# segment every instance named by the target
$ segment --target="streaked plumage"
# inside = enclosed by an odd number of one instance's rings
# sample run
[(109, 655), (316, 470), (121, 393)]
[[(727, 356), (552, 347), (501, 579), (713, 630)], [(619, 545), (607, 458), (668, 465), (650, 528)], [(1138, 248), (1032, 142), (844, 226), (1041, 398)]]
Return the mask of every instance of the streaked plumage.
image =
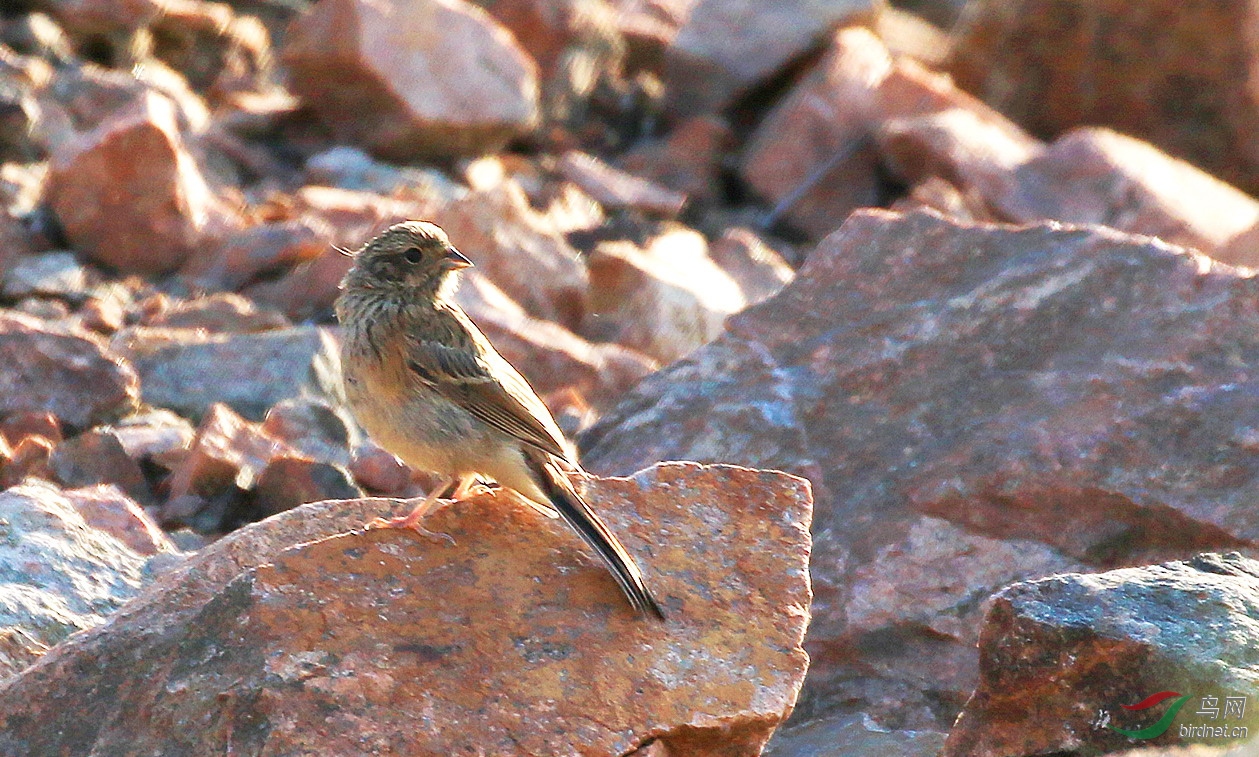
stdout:
[[(476, 475), (486, 476), (524, 496), (543, 512), (562, 515), (606, 564), (632, 605), (640, 612), (663, 618), (663, 613), (647, 588), (635, 561), (574, 488), (566, 473), (581, 473), (576, 454), (535, 392), (452, 300), (456, 271), (472, 264), (451, 246), (444, 232), (433, 224), (415, 221), (394, 225), (356, 252), (354, 265), (343, 281), (336, 308), (343, 329), (342, 358), (348, 401), (363, 427), (379, 443), (414, 467), (457, 480), (456, 499)], [(414, 526), (434, 500), (436, 492), (407, 517), (395, 520), (398, 525)]]

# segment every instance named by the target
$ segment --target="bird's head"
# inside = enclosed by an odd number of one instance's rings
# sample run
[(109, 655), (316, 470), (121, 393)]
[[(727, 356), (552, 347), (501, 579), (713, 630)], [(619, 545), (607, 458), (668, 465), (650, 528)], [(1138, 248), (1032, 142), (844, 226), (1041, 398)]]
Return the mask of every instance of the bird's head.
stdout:
[(353, 254), (354, 261), (341, 286), (345, 289), (357, 288), (372, 289), (404, 289), (417, 295), (445, 296), (452, 290), (455, 283), (454, 273), (474, 265), (450, 244), (447, 234), (437, 225), (422, 221), (407, 221), (393, 225), (370, 240), (359, 250)]

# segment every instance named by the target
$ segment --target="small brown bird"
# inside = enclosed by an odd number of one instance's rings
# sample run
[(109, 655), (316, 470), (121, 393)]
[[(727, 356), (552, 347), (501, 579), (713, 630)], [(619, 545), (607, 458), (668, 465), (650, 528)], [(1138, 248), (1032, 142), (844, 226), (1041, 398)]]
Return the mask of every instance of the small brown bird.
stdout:
[(489, 477), (526, 498), (535, 508), (553, 518), (558, 513), (603, 560), (636, 611), (663, 619), (663, 612), (647, 588), (639, 568), (617, 538), (585, 502), (565, 473), (582, 473), (575, 452), (527, 381), (501, 356), (451, 297), (457, 285), (456, 272), (473, 264), (451, 245), (444, 231), (432, 223), (413, 221), (392, 225), (354, 254), (354, 264), (343, 280), (335, 311), (344, 330), (341, 353), (347, 398), (361, 425), (377, 442), (415, 468), (443, 475), (444, 481), (408, 515), (386, 522), (391, 527), (415, 527), (453, 483), (452, 499), (464, 498), (479, 475)]

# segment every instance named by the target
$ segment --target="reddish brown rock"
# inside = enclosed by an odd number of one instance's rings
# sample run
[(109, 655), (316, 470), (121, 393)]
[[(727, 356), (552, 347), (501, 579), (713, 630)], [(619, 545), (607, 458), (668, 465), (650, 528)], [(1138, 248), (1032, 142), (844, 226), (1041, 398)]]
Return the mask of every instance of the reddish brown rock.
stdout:
[[(1259, 356), (1259, 279), (1195, 253), (1099, 228), (960, 226), (933, 215), (861, 211), (812, 253), (795, 279), (778, 295), (731, 318), (722, 337), (641, 382), (581, 440), (587, 467), (599, 473), (631, 472), (658, 460), (699, 458), (793, 471), (810, 477), (818, 496), (812, 571), (816, 594), (809, 646), (815, 660), (806, 689), (815, 715), (837, 710), (875, 712), (882, 727), (946, 729), (976, 675), (971, 636), (943, 622), (949, 612), (923, 601), (924, 615), (880, 619), (877, 600), (858, 613), (854, 591), (883, 567), (890, 583), (894, 552), (914, 553), (912, 530), (924, 515), (948, 521), (971, 538), (1038, 545), (1043, 558), (1027, 565), (1029, 579), (1058, 560), (1107, 567), (1259, 543), (1253, 484), (1259, 473), (1255, 363)], [(977, 599), (996, 582), (1016, 577), (1003, 569), (974, 587)], [(870, 597), (893, 595), (891, 583)]]
[(7, 415), (0, 422), (0, 433), (10, 446), (14, 446), (28, 435), (38, 435), (55, 442), (61, 441), (63, 437), (61, 423), (55, 415), (49, 411), (27, 410)]
[(721, 161), (734, 144), (735, 137), (728, 124), (720, 117), (710, 115), (691, 118), (679, 124), (663, 137), (637, 146), (620, 159), (620, 166), (630, 173), (647, 179), (684, 195), (693, 203), (711, 203), (721, 199)]
[(123, 327), (126, 317), (125, 304), (117, 298), (109, 297), (105, 298), (93, 298), (86, 302), (77, 314), (82, 328), (107, 337)]
[(56, 444), (57, 443), (39, 435), (29, 435), (22, 438), (7, 455), (2, 474), (0, 474), (0, 488), (7, 488), (18, 485), (30, 477), (51, 481), (55, 478), (50, 463)]
[(64, 490), (63, 495), (73, 506), (89, 527), (114, 536), (138, 555), (154, 555), (159, 553), (177, 551), (176, 547), (142, 507), (115, 486), (106, 484), (84, 488)]
[(610, 0), (616, 9), (615, 23), (619, 32), (626, 41), (628, 66), (633, 69), (647, 69), (658, 75), (663, 73), (666, 48), (670, 45), (688, 16), (696, 0)]
[(134, 368), (112, 351), (97, 337), (86, 332), (56, 329), (28, 316), (9, 314), (0, 317), (0, 415), (48, 412), (67, 425), (80, 429), (121, 416), (135, 408), (139, 394), (139, 380)]
[[(77, 508), (74, 499), (47, 482), (31, 482), (0, 492), (0, 522), (4, 523), (5, 537), (0, 543), (0, 565), (4, 566), (0, 588), (5, 599), (0, 605), (0, 678), (6, 679), (37, 660), (46, 650), (77, 631), (96, 626), (138, 592), (145, 581), (145, 557), (111, 534), (91, 526)], [(7, 734), (0, 734), (0, 750), (15, 754), (35, 752), (15, 745)]]
[(181, 273), (192, 285), (212, 290), (239, 289), (263, 277), (277, 273), (318, 257), (328, 249), (331, 232), (318, 218), (300, 217), (290, 220), (263, 223), (235, 232), (218, 242), (216, 248), (194, 257)]
[(195, 429), (189, 421), (169, 411), (163, 410), (149, 410), (122, 419), (109, 427), (130, 458), (140, 463), (152, 463), (167, 469), (174, 469), (190, 446), (195, 434)]
[[(946, 757), (992, 757), (1011, 754), (1112, 753), (1133, 742), (1112, 727), (1136, 731), (1155, 724), (1171, 707), (1182, 711), (1172, 727), (1145, 742), (1165, 746), (1190, 742), (1227, 743), (1257, 727), (1259, 715), (1240, 702), (1253, 701), (1259, 689), (1249, 671), (1257, 639), (1253, 616), (1259, 605), (1259, 562), (1237, 555), (1205, 554), (1184, 561), (1098, 574), (1069, 574), (1013, 585), (995, 596), (985, 619), (980, 645), (981, 682), (953, 729), (942, 753)], [(1176, 699), (1158, 707), (1127, 711), (1123, 705), (1133, 705), (1160, 691), (1176, 692)], [(1222, 738), (1185, 735), (1185, 727), (1220, 728)]]
[(506, 30), (483, 11), (458, 0), (400, 0), (385, 6), (363, 0), (325, 0), (307, 11), (290, 29), (283, 52), (292, 90), (319, 112), (343, 140), (361, 144), (383, 157), (401, 160), (489, 152), (533, 128), (537, 115), (538, 86), (535, 65)]
[(366, 442), (355, 449), (349, 468), (356, 483), (368, 492), (389, 496), (402, 496), (410, 487), (413, 473), (407, 465), (391, 453), (370, 442)]
[(469, 257), (481, 272), (533, 317), (554, 322), (571, 329), (575, 328), (586, 311), (589, 284), (588, 275), (577, 253), (548, 219), (531, 208), (523, 189), (514, 181), (505, 181), (492, 188), (473, 192), (439, 210), (433, 218), (447, 231), (452, 243)]
[[(508, 754), (623, 755), (653, 739), (672, 755), (758, 755), (770, 733), (791, 708), (807, 662), (799, 646), (808, 617), (809, 492), (806, 482), (774, 472), (671, 463), (626, 479), (589, 481), (589, 499), (643, 564), (671, 619), (661, 625), (636, 617), (568, 529), (505, 497), (485, 496), (434, 512), (424, 526), (450, 540), (393, 530), (343, 532), (345, 528), (407, 507), (393, 500), (356, 500), (303, 507), (230, 535), (163, 576), (153, 590), (114, 616), (107, 627), (74, 637), (0, 691), (0, 744), (21, 743), (40, 753), (103, 751), (115, 745), (161, 753), (218, 754), (226, 749), (345, 753), (363, 751), (445, 755), (477, 750)], [(206, 723), (197, 729), (172, 727), (177, 721)], [(111, 694), (117, 686), (130, 692), (126, 701)], [(55, 691), (60, 707), (43, 703)]]
[(1149, 144), (1105, 129), (1083, 128), (1064, 134), (1039, 156), (1017, 170), (1017, 191), (988, 194), (1003, 216), (1022, 222), (1051, 219), (1074, 223), (1097, 223), (1133, 233), (1159, 237), (1170, 243), (1194, 247), (1226, 264), (1259, 266), (1259, 201), (1184, 162), (1173, 158)]
[[(993, 132), (1006, 152), (1020, 147), (1033, 152), (1038, 143), (991, 109), (954, 87), (947, 77), (937, 76), (907, 58), (893, 62), (884, 44), (867, 29), (849, 28), (837, 33), (829, 50), (814, 68), (762, 122), (746, 147), (740, 175), (758, 194), (775, 205), (775, 214), (816, 240), (836, 229), (852, 209), (876, 204), (878, 197), (876, 131), (888, 120), (961, 109), (986, 133)], [(980, 139), (966, 142), (967, 149), (987, 149)]]
[(303, 326), (252, 333), (229, 333), (211, 334), (199, 329), (177, 329), (134, 327), (120, 331), (112, 341), (116, 349), (127, 356), (142, 378), (142, 398), (146, 404), (167, 408), (196, 419), (215, 403), (224, 402), (246, 417), (260, 421), (270, 407), (281, 400), (304, 395), (336, 399), (340, 392), (340, 365), (334, 335), (325, 327)]
[(334, 499), (349, 499), (363, 496), (363, 492), (353, 482), (348, 471), (343, 467), (298, 456), (282, 455), (270, 460), (258, 477), (252, 495), (253, 504), (259, 517), (267, 517), (293, 508), (305, 503)]
[(1259, 127), (1259, 95), (1247, 84), (1259, 70), (1259, 58), (1244, 34), (1221, 34), (1222, 30), (1250, 29), (1259, 15), (1255, 5), (1247, 0), (1228, 0), (1204, 5), (1134, 0), (983, 0), (973, 4), (956, 31), (949, 68), (962, 87), (976, 94), (1037, 135), (1049, 137), (1078, 126), (1105, 126), (1148, 141), (1252, 193), (1259, 190), (1259, 144), (1253, 137)]
[(101, 484), (111, 484), (139, 503), (147, 505), (154, 504), (153, 493), (137, 461), (129, 455), (116, 435), (105, 427), (90, 430), (58, 444), (50, 460), (50, 467), (53, 474), (60, 483), (71, 488), (86, 487)]
[(198, 428), (188, 454), (174, 471), (167, 485), (171, 500), (187, 495), (210, 499), (233, 487), (243, 490), (251, 489), (257, 477), (271, 460), (281, 455), (296, 454), (279, 440), (264, 433), (259, 424), (250, 422), (237, 415), (226, 405), (215, 403), (209, 410)]
[(591, 311), (583, 325), (583, 334), (597, 341), (613, 342), (642, 352), (664, 363), (677, 359), (720, 334), (725, 317), (742, 309), (747, 302), (737, 283), (708, 257), (706, 242), (699, 233), (683, 228), (676, 228), (659, 235), (640, 248), (626, 241), (600, 244), (587, 259), (591, 280)]
[(592, 343), (557, 324), (532, 317), (484, 276), (475, 275), (475, 270), (468, 275), (456, 294), (456, 300), (505, 358), (519, 369), (535, 390), (544, 395), (561, 389), (570, 388), (592, 403), (601, 407), (613, 404), (637, 381), (657, 368), (659, 363), (644, 354), (617, 344)]
[(290, 326), (288, 319), (275, 310), (260, 308), (248, 298), (229, 292), (216, 292), (203, 297), (171, 303), (141, 318), (141, 325), (174, 329), (199, 329), (213, 333), (251, 333), (284, 328)]
[(612, 167), (594, 156), (574, 150), (566, 153), (558, 160), (557, 167), (561, 175), (576, 185), (604, 207), (613, 210), (631, 209), (666, 217), (674, 217), (680, 213), (687, 200), (685, 195)]
[(752, 0), (696, 0), (666, 51), (665, 81), (671, 108), (675, 113), (689, 115), (719, 112), (748, 90), (780, 73), (791, 63), (807, 55), (836, 28), (869, 20), (876, 6), (867, 0), (843, 0), (836, 2), (817, 2), (813, 0), (783, 0), (769, 4)]
[(171, 102), (161, 95), (149, 93), (105, 120), (100, 126), (55, 150), (46, 197), (71, 242), (95, 261), (126, 272), (159, 273), (173, 270), (204, 245), (211, 228), (226, 222), (202, 173), (182, 142)]
[(709, 246), (709, 256), (716, 265), (736, 282), (748, 305), (756, 304), (775, 294), (794, 277), (794, 271), (779, 253), (765, 243), (762, 238), (749, 229), (740, 227), (729, 227)]
[(309, 459), (344, 466), (350, 462), (350, 449), (361, 434), (353, 430), (354, 426), (347, 412), (319, 399), (304, 397), (284, 400), (271, 407), (267, 412), (261, 428), (264, 433), (280, 440)]

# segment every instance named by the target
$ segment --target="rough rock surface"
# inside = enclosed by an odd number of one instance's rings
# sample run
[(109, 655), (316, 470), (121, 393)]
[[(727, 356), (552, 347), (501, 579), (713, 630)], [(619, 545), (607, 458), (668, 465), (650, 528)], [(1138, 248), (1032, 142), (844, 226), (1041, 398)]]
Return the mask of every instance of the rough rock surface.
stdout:
[(740, 174), (756, 193), (776, 205), (789, 223), (817, 240), (834, 230), (852, 209), (873, 205), (879, 198), (880, 187), (875, 170), (878, 158), (874, 142), (879, 127), (892, 119), (926, 115), (952, 109), (964, 111), (970, 118), (969, 131), (985, 133), (984, 140), (997, 140), (1007, 151), (1034, 152), (1040, 145), (992, 109), (956, 88), (947, 78), (932, 73), (910, 59), (893, 60), (886, 46), (866, 28), (847, 28), (837, 33), (823, 58), (761, 122), (745, 149)]
[(0, 492), (0, 616), (0, 678), (8, 677), (37, 658), (44, 648), (56, 644), (74, 632), (97, 625), (139, 591), (145, 582), (143, 573), (146, 557), (115, 536), (91, 526), (96, 517), (81, 514), (73, 498), (46, 482), (31, 482)]
[(563, 176), (574, 183), (601, 205), (610, 210), (632, 209), (671, 218), (679, 214), (686, 202), (687, 196), (611, 166), (589, 154), (575, 150), (564, 154), (557, 162), (557, 168)]
[(1110, 714), (1107, 725), (1137, 731), (1156, 722), (1173, 703), (1130, 713), (1120, 706), (1138, 703), (1154, 692), (1173, 691), (1189, 697), (1172, 728), (1146, 743), (1168, 745), (1193, 741), (1224, 743), (1230, 739), (1185, 737), (1178, 726), (1244, 727), (1253, 733), (1259, 716), (1249, 705), (1240, 713), (1226, 711), (1227, 699), (1241, 697), (1252, 703), (1259, 691), (1253, 672), (1259, 640), (1259, 562), (1240, 556), (1207, 553), (1186, 561), (1093, 574), (1067, 574), (1013, 585), (994, 597), (983, 628), (980, 644), (981, 682), (949, 736), (943, 757), (992, 757), (1011, 754), (1096, 753), (1115, 751), (1132, 742), (1125, 736), (1098, 724), (1099, 713)]
[(597, 341), (614, 342), (640, 351), (664, 363), (677, 359), (720, 334), (726, 317), (744, 308), (746, 300), (738, 284), (709, 258), (706, 241), (699, 233), (686, 229), (672, 229), (658, 235), (641, 248), (629, 242), (612, 242), (599, 245), (587, 259), (591, 283), (591, 307), (583, 326), (583, 334)]
[(1259, 97), (1248, 84), (1259, 69), (1259, 59), (1247, 34), (1219, 34), (1222, 29), (1251, 29), (1259, 11), (1249, 0), (1228, 0), (1200, 5), (1156, 0), (983, 0), (972, 4), (957, 31), (948, 67), (962, 87), (976, 94), (1036, 134), (1047, 137), (1077, 126), (1107, 126), (1153, 143), (1252, 193), (1259, 189), (1259, 147), (1253, 137), (1259, 122)]
[(380, 156), (402, 160), (490, 151), (532, 128), (537, 118), (538, 94), (536, 67), (507, 30), (483, 11), (459, 0), (399, 0), (386, 4), (362, 0), (324, 0), (299, 19), (291, 29), (283, 51), (292, 90), (310, 103), (344, 140), (361, 144)]
[(134, 368), (93, 335), (55, 327), (27, 316), (11, 313), (0, 316), (0, 417), (26, 412), (50, 412), (60, 421), (77, 428), (83, 428), (121, 416), (134, 409), (139, 395), (138, 377)]
[(187, 150), (176, 122), (175, 107), (164, 96), (149, 92), (96, 127), (55, 151), (46, 197), (71, 242), (93, 260), (124, 272), (161, 273), (177, 268), (204, 243), (209, 232), (225, 221), (206, 179)]
[(720, 111), (754, 86), (769, 79), (795, 60), (807, 54), (836, 27), (863, 22), (872, 15), (875, 4), (867, 0), (784, 0), (768, 3), (757, 0), (696, 0), (666, 52), (666, 84), (671, 108), (677, 113), (692, 115)]
[(548, 218), (533, 210), (523, 189), (513, 181), (506, 181), (496, 186), (475, 192), (444, 207), (435, 215), (455, 246), (469, 256), (480, 271), (532, 316), (557, 323), (574, 330), (586, 311), (588, 293), (588, 275), (577, 252)]
[[(590, 499), (643, 564), (671, 619), (663, 624), (644, 621), (626, 607), (614, 584), (566, 528), (505, 497), (485, 496), (434, 512), (424, 526), (451, 539), (396, 530), (344, 531), (408, 505), (394, 500), (356, 500), (313, 504), (243, 529), (200, 551), (98, 630), (75, 636), (0, 691), (0, 749), (30, 753), (142, 751), (208, 756), (232, 749), (253, 753), (561, 754), (622, 755), (652, 740), (673, 755), (755, 755), (793, 704), (807, 661), (799, 645), (808, 619), (809, 488), (806, 482), (774, 472), (672, 463), (623, 479), (589, 481)], [(86, 663), (97, 672), (89, 681), (78, 672)]]
[(334, 338), (326, 328), (303, 326), (251, 334), (208, 334), (188, 329), (133, 329), (121, 331), (113, 341), (118, 350), (128, 356), (140, 374), (143, 402), (197, 418), (216, 402), (224, 402), (249, 419), (261, 420), (270, 406), (284, 399), (305, 395), (334, 399), (340, 395), (339, 362)]
[[(1259, 533), (1253, 502), (1259, 417), (1253, 363), (1259, 359), (1259, 280), (1190, 251), (1101, 229), (965, 227), (931, 214), (862, 211), (812, 253), (794, 281), (775, 297), (732, 318), (718, 340), (642, 381), (618, 408), (582, 437), (585, 464), (599, 474), (623, 473), (668, 459), (721, 460), (800, 473), (813, 481), (817, 498), (813, 571), (816, 595), (809, 647), (816, 660), (806, 687), (818, 711), (848, 700), (891, 727), (939, 729), (946, 726), (974, 684), (973, 629), (922, 629), (923, 617), (909, 614), (883, 624), (855, 590), (892, 547), (914, 552), (912, 533), (922, 514), (949, 521), (969, 538), (1039, 542), (1042, 556), (1027, 575), (1069, 562), (1108, 567), (1254, 543)], [(1017, 570), (993, 573), (993, 582), (1016, 578)]]

